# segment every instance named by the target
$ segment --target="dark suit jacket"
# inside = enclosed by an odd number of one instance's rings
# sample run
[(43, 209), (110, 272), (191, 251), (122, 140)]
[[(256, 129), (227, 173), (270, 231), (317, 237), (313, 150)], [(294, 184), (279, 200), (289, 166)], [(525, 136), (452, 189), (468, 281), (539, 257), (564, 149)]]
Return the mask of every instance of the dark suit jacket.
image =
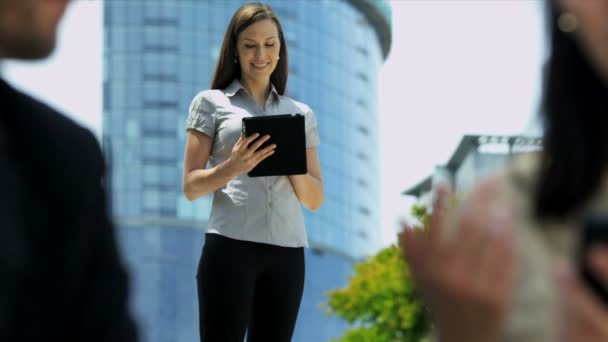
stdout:
[(98, 143), (92, 134), (49, 107), (14, 89), (0, 79), (0, 341), (136, 341), (134, 324), (128, 312), (128, 278), (119, 256), (113, 228), (108, 215), (105, 192), (103, 188), (104, 162)]

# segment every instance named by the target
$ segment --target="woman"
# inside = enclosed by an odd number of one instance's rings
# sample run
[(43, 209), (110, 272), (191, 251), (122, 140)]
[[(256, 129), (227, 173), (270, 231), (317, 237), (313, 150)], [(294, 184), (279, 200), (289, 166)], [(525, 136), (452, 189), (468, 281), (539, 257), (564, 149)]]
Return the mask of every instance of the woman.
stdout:
[[(546, 67), (546, 82), (544, 92), (544, 148), (542, 154), (523, 157), (516, 161), (502, 174), (479, 185), (466, 199), (455, 215), (444, 208), (449, 191), (441, 190), (434, 205), (429, 232), (406, 230), (401, 237), (404, 253), (420, 289), (430, 308), (440, 341), (608, 341), (608, 305), (601, 302), (577, 277), (578, 269), (568, 265), (576, 264), (582, 226), (586, 215), (608, 212), (608, 42), (608, 1), (555, 0), (548, 3), (548, 18), (550, 25), (551, 54)], [(588, 256), (592, 267), (608, 288), (608, 253), (605, 248), (597, 247)]]
[[(290, 341), (298, 312), (304, 283), (304, 247), (308, 245), (300, 203), (312, 211), (319, 208), (323, 200), (323, 186), (319, 161), (316, 147), (319, 143), (315, 117), (310, 108), (285, 96), (288, 66), (287, 61), (287, 49), (279, 20), (269, 6), (257, 3), (243, 5), (236, 11), (226, 31), (210, 90), (203, 91), (193, 99), (187, 121), (187, 139), (184, 164), (183, 191), (190, 201), (214, 192), (214, 199), (197, 276), (199, 296), (200, 328), (201, 341), (242, 341), (246, 332), (249, 341)], [(307, 175), (249, 178), (246, 173), (274, 152), (275, 145), (259, 148), (270, 137), (253, 135), (246, 138), (241, 135), (242, 117), (300, 113), (305, 115)]]

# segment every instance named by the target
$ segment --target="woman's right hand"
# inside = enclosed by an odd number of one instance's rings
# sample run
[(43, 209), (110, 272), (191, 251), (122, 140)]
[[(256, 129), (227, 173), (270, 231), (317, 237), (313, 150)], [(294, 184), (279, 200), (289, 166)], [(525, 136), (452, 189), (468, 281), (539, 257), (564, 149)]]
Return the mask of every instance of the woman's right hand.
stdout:
[(260, 134), (256, 133), (246, 138), (241, 135), (233, 147), (230, 158), (227, 162), (232, 170), (236, 175), (240, 175), (242, 173), (250, 171), (262, 161), (271, 155), (275, 152), (276, 145), (272, 144), (262, 149), (259, 149), (262, 144), (268, 140), (270, 136), (266, 135), (258, 139), (259, 135)]

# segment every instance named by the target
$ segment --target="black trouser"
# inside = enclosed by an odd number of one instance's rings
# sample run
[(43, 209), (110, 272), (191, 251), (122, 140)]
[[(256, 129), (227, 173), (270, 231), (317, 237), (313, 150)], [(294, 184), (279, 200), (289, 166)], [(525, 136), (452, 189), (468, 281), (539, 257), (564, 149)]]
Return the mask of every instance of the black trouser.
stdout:
[(246, 331), (248, 342), (289, 342), (292, 336), (301, 300), (304, 282), (304, 248), (290, 248), (232, 239), (216, 234), (207, 234), (199, 265), (197, 277), (200, 324), (200, 336), (202, 342), (242, 342)]

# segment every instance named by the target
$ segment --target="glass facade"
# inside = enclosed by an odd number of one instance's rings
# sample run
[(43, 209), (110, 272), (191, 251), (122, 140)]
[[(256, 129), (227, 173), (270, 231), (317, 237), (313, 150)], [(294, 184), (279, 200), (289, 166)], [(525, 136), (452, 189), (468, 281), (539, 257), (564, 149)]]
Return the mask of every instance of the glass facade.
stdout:
[[(195, 276), (205, 225), (210, 212), (211, 196), (190, 203), (181, 192), (181, 181), (187, 110), (193, 96), (201, 90), (208, 88), (227, 24), (235, 10), (246, 1), (206, 0), (106, 0), (104, 4), (104, 87), (103, 144), (111, 166), (110, 181), (113, 215), (118, 226), (122, 246), (133, 274), (134, 310), (140, 322), (144, 341), (192, 341), (198, 337)], [(345, 285), (353, 262), (374, 252), (381, 246), (379, 162), (378, 72), (390, 47), (390, 8), (387, 1), (277, 0), (268, 2), (277, 13), (282, 22), (289, 55), (289, 75), (287, 95), (310, 106), (316, 113), (321, 141), (319, 152), (324, 179), (325, 203), (316, 213), (304, 212), (311, 248), (307, 252), (307, 268), (305, 292), (294, 341), (325, 341), (340, 334), (345, 326), (338, 319), (325, 317), (318, 305), (325, 300), (324, 291)]]

